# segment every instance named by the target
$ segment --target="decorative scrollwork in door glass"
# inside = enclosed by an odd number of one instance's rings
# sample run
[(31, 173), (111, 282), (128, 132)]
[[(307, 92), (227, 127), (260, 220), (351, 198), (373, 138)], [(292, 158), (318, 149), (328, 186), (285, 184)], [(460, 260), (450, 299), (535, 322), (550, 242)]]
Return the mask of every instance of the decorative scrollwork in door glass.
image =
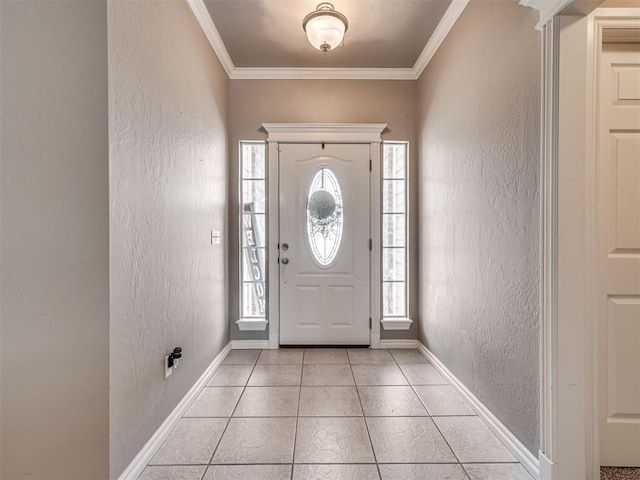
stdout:
[(307, 233), (311, 251), (316, 261), (322, 266), (328, 266), (333, 262), (338, 254), (342, 237), (344, 220), (343, 215), (343, 202), (341, 189), (337, 177), (329, 167), (322, 167), (315, 175), (310, 185), (307, 202)]

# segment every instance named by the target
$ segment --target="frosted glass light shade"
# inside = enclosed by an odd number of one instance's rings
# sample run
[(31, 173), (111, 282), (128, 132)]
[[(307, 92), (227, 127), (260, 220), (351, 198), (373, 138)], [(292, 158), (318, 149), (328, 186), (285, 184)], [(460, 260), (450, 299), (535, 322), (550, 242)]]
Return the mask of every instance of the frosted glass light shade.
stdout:
[(345, 33), (348, 27), (348, 20), (340, 13), (335, 11), (333, 6), (329, 3), (322, 3), (318, 5), (316, 10), (305, 17), (303, 21), (303, 28), (307, 35), (309, 42), (317, 49), (325, 53), (336, 48), (342, 44)]

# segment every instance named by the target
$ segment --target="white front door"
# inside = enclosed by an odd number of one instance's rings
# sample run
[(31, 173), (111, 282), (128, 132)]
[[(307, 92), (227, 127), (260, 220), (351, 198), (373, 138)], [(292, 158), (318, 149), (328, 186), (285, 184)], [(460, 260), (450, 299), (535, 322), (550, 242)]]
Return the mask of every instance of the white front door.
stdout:
[(369, 328), (370, 239), (369, 212), (370, 166), (370, 144), (279, 144), (280, 222), (280, 345), (368, 345), (370, 341)]
[(597, 178), (599, 203), (598, 218), (598, 306), (600, 383), (599, 387), (601, 464), (615, 466), (640, 466), (640, 44), (628, 45), (604, 44), (600, 74), (601, 84), (600, 97), (600, 142)]

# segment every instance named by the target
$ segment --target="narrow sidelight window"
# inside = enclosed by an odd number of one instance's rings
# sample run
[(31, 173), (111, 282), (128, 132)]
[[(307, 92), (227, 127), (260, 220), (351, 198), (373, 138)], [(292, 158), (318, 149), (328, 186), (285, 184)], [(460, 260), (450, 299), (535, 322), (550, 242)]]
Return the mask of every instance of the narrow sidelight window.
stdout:
[(241, 278), (241, 317), (246, 318), (266, 318), (266, 280), (265, 260), (266, 224), (266, 195), (265, 142), (243, 141), (240, 144), (240, 170), (241, 180), (240, 191), (241, 229), (240, 233), (242, 244), (240, 264)]
[(407, 164), (408, 143), (404, 142), (383, 142), (382, 177), (382, 271), (382, 305), (383, 317), (407, 317), (407, 305), (408, 301), (407, 284)]

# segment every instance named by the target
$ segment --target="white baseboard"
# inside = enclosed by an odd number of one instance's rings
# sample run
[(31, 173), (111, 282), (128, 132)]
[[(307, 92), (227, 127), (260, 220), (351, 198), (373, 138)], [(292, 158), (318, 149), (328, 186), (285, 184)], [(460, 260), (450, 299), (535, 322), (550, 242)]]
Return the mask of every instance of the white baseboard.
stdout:
[(409, 349), (413, 349), (418, 348), (418, 340), (414, 339), (381, 339), (380, 342), (380, 348), (389, 349), (402, 349), (404, 348)]
[(552, 463), (543, 452), (539, 452), (539, 480), (557, 480), (558, 478), (556, 464)]
[(539, 473), (540, 467), (538, 459), (503, 425), (437, 358), (434, 354), (429, 351), (422, 343), (418, 342), (417, 347), (427, 358), (436, 369), (467, 402), (471, 407), (523, 466), (535, 479), (539, 479)]
[(271, 349), (269, 340), (231, 340), (231, 349), (235, 350), (238, 349)]
[(156, 453), (176, 425), (203, 389), (211, 376), (222, 363), (231, 350), (231, 343), (228, 343), (216, 357), (190, 390), (187, 393), (132, 461), (120, 476), (118, 480), (136, 480)]

